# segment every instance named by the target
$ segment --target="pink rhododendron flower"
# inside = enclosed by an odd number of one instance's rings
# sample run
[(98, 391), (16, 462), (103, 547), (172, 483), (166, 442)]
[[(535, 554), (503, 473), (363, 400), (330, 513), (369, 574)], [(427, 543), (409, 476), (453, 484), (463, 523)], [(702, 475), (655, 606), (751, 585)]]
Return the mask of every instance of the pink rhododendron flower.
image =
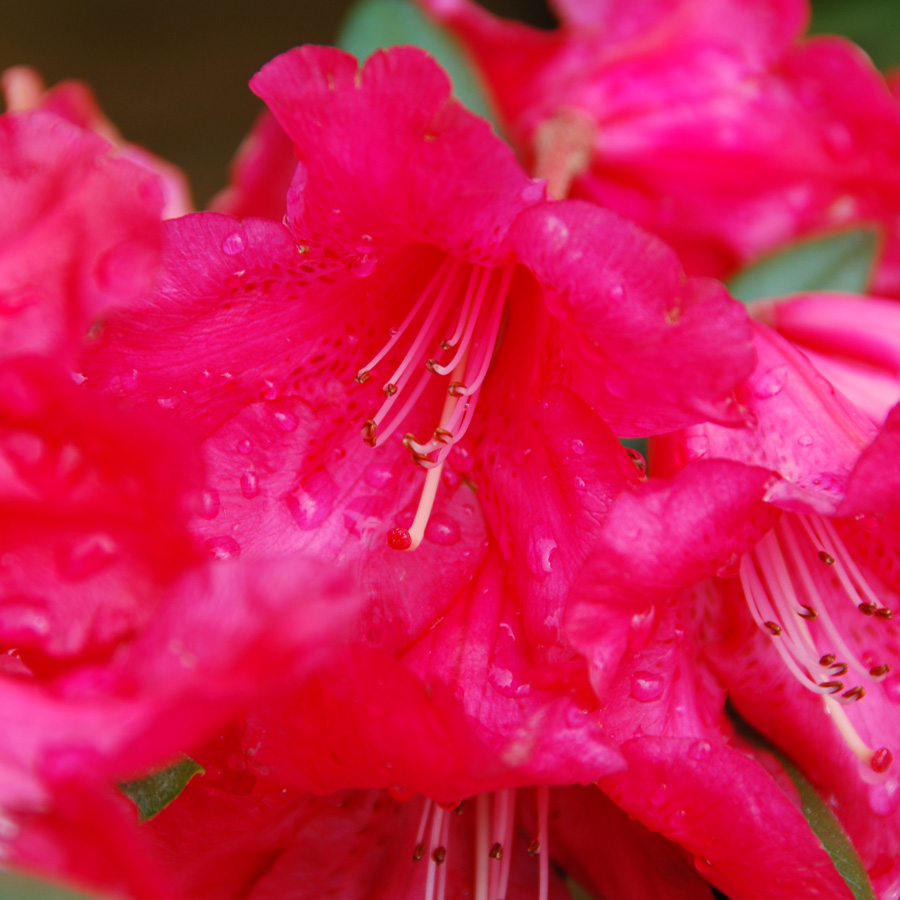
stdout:
[[(594, 566), (599, 587), (584, 592), (570, 625), (589, 656), (598, 623), (613, 618), (624, 630), (626, 610), (616, 620), (604, 606), (599, 620), (593, 607), (622, 586), (615, 569), (629, 558), (615, 528), (632, 520), (630, 547), (639, 536), (643, 554), (659, 543), (666, 547), (667, 565), (644, 568), (631, 552), (628, 579), (634, 597), (677, 593), (681, 617), (696, 609), (695, 638), (741, 714), (791, 757), (828, 799), (859, 853), (880, 896), (892, 896), (898, 879), (895, 863), (900, 835), (893, 753), (900, 736), (891, 672), (900, 650), (892, 614), (896, 596), (896, 401), (900, 395), (896, 360), (897, 304), (872, 298), (830, 294), (806, 296), (757, 305), (756, 315), (779, 329), (756, 324), (757, 370), (736, 392), (736, 400), (752, 414), (754, 425), (741, 430), (699, 425), (659, 442), (652, 457), (659, 471), (686, 469), (674, 482), (655, 487), (661, 505), (655, 518), (623, 499), (607, 523)], [(705, 496), (720, 518), (744, 523), (750, 543), (742, 549), (732, 541), (733, 526), (697, 541), (684, 516)], [(741, 507), (732, 499), (735, 486), (755, 472), (769, 473)], [(609, 678), (602, 655), (593, 665), (594, 680)], [(712, 572), (718, 577), (686, 591), (685, 586)], [(668, 737), (678, 733), (678, 721), (663, 722)], [(706, 713), (721, 718), (722, 696)], [(627, 808), (636, 798), (614, 795)], [(720, 721), (713, 731), (728, 734)]]
[(4, 114), (0, 119), (0, 192), (5, 204), (0, 235), (0, 357), (40, 352), (70, 365), (83, 336), (96, 315), (110, 306), (129, 303), (150, 288), (159, 259), (162, 197), (156, 177), (125, 159), (114, 159), (108, 142), (49, 113)]
[(87, 131), (94, 132), (112, 144), (118, 156), (127, 159), (157, 175), (164, 194), (163, 218), (182, 216), (193, 209), (188, 183), (184, 173), (175, 166), (155, 156), (142, 147), (126, 142), (117, 129), (100, 108), (90, 88), (81, 81), (64, 81), (47, 91), (38, 72), (26, 66), (18, 66), (7, 69), (0, 76), (0, 86), (9, 112), (40, 110), (49, 112)]
[[(879, 220), (893, 233), (900, 195), (896, 160), (900, 146), (900, 109), (866, 56), (848, 42), (833, 38), (800, 39), (809, 14), (806, 0), (686, 0), (621, 4), (589, 0), (560, 0), (555, 5), (564, 24), (555, 33), (497, 19), (467, 0), (423, 0), (423, 5), (463, 40), (487, 81), (505, 126), (532, 172), (549, 178), (552, 193), (590, 198), (616, 210), (662, 236), (678, 250), (688, 271), (723, 276), (774, 246), (839, 223)], [(882, 290), (898, 291), (894, 268), (884, 270)]]
[(649, 433), (705, 418), (735, 422), (736, 411), (721, 399), (753, 364), (743, 311), (712, 281), (685, 278), (671, 250), (622, 219), (585, 203), (549, 203), (487, 126), (451, 99), (448, 78), (419, 50), (404, 48), (376, 54), (360, 70), (352, 56), (326, 48), (301, 48), (272, 61), (252, 81), (294, 143), (299, 163), (288, 198), (289, 225), (205, 213), (167, 224), (164, 267), (155, 290), (138, 312), (110, 317), (85, 368), (89, 385), (123, 393), (136, 408), (164, 408), (204, 442), (208, 487), (195, 529), (214, 556), (264, 557), (298, 550), (350, 569), (371, 598), (348, 658), (285, 702), (253, 710), (244, 741), (253, 771), (299, 789), (329, 792), (345, 786), (403, 788), (445, 801), (514, 785), (590, 781), (620, 764), (581, 710), (590, 693), (581, 666), (560, 636), (562, 603), (613, 497), (641, 477), (598, 413), (624, 432)]

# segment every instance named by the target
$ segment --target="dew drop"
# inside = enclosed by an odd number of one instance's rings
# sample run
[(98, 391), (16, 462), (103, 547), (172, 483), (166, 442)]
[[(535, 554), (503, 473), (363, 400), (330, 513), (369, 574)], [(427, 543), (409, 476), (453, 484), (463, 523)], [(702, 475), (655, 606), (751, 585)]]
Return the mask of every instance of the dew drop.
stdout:
[(241, 477), (240, 482), (242, 495), (247, 499), (252, 499), (258, 495), (260, 490), (258, 475), (254, 472), (245, 472)]
[(634, 464), (641, 476), (645, 476), (647, 468), (646, 460), (640, 452), (634, 448), (626, 446), (625, 451)]
[(265, 380), (261, 395), (262, 399), (269, 401), (273, 401), (279, 398), (279, 390), (277, 385), (273, 382), (269, 380)]
[(67, 579), (75, 581), (92, 576), (107, 566), (114, 559), (116, 552), (116, 544), (111, 538), (104, 534), (90, 536), (86, 538), (63, 546), (57, 556), (57, 567), (61, 575)]
[(626, 292), (625, 285), (618, 283), (609, 287), (608, 295), (611, 300), (615, 302), (620, 302), (625, 299)]
[(572, 483), (575, 490), (580, 493), (586, 491), (586, 483), (584, 479), (580, 476), (575, 476)]
[(606, 389), (611, 396), (621, 399), (627, 396), (629, 389), (629, 384), (626, 378), (619, 372), (612, 370), (605, 374), (604, 382)]
[(475, 458), (469, 446), (465, 442), (455, 444), (448, 455), (448, 461), (458, 472), (465, 474), (471, 471), (475, 464)]
[(462, 478), (458, 471), (450, 466), (443, 466), (441, 473), (441, 482), (446, 489), (451, 493), (458, 489), (462, 481)]
[(812, 446), (814, 442), (814, 438), (809, 434), (805, 434), (798, 437), (797, 442), (798, 445), (804, 447), (808, 447)]
[(122, 391), (131, 393), (137, 390), (139, 386), (140, 378), (138, 370), (132, 369), (131, 371), (120, 374), (114, 381)]
[(527, 203), (534, 203), (545, 199), (546, 185), (544, 181), (539, 181), (532, 181), (523, 188), (520, 195), (522, 200)]
[(882, 683), (882, 687), (887, 698), (892, 702), (896, 704), (900, 704), (900, 675), (891, 675)]
[(853, 518), (860, 529), (868, 533), (873, 533), (878, 532), (881, 526), (881, 522), (878, 516), (870, 514), (859, 514)]
[(233, 232), (224, 238), (221, 247), (223, 252), (228, 255), (235, 255), (244, 250), (244, 240), (242, 236), (239, 232)]
[(879, 816), (886, 817), (895, 813), (900, 805), (900, 780), (895, 775), (886, 779), (883, 783), (868, 785), (868, 802), (872, 811)]
[(237, 541), (233, 537), (226, 535), (211, 538), (206, 541), (206, 546), (211, 556), (216, 559), (222, 561), (235, 558), (240, 555), (241, 549)]
[(446, 515), (438, 513), (431, 516), (425, 530), (425, 539), (432, 543), (448, 546), (455, 544), (460, 540), (460, 528), (456, 520)]
[(773, 397), (779, 394), (785, 385), (787, 380), (788, 372), (787, 366), (781, 365), (770, 370), (759, 377), (755, 382), (753, 386), (753, 392), (756, 397), (760, 399), (765, 399)]
[(572, 454), (579, 457), (584, 455), (586, 451), (585, 442), (579, 438), (573, 438), (570, 442), (569, 447)]
[(688, 437), (685, 443), (685, 448), (688, 458), (692, 460), (701, 458), (707, 455), (709, 448), (709, 438), (705, 435), (699, 434)]
[(248, 439), (243, 439), (237, 443), (236, 448), (238, 452), (244, 455), (250, 454), (252, 450), (252, 442)]
[(220, 498), (219, 493), (216, 489), (208, 488), (201, 492), (199, 507), (197, 512), (200, 517), (207, 520), (212, 520), (219, 514), (220, 506)]
[(695, 761), (702, 761), (708, 759), (711, 754), (712, 748), (709, 742), (702, 740), (698, 740), (692, 744), (688, 751), (688, 756)]
[(639, 671), (632, 674), (631, 692), (631, 696), (640, 702), (651, 702), (660, 698), (664, 691), (664, 683), (663, 678), (658, 675), (644, 671)]
[(349, 271), (358, 278), (364, 278), (369, 276), (375, 271), (377, 260), (374, 256), (363, 255), (354, 258), (349, 262), (348, 267)]
[(397, 478), (397, 472), (395, 468), (384, 462), (373, 462), (365, 468), (363, 476), (367, 485), (378, 490), (386, 488), (395, 482)]
[(566, 721), (570, 728), (582, 728), (589, 722), (589, 714), (588, 710), (583, 709), (576, 707), (571, 707), (566, 714)]
[(388, 787), (388, 792), (390, 796), (395, 802), (402, 803), (408, 802), (415, 798), (417, 792), (397, 786)]
[(658, 807), (664, 804), (666, 800), (668, 791), (666, 784), (660, 784), (656, 789), (649, 799), (650, 805)]
[(741, 556), (735, 552), (731, 552), (720, 567), (715, 572), (716, 576), (723, 579), (735, 577), (740, 572)]
[(292, 432), (296, 430), (299, 424), (299, 420), (297, 416), (291, 412), (279, 410), (273, 413), (272, 418), (275, 425), (278, 429), (284, 432)]

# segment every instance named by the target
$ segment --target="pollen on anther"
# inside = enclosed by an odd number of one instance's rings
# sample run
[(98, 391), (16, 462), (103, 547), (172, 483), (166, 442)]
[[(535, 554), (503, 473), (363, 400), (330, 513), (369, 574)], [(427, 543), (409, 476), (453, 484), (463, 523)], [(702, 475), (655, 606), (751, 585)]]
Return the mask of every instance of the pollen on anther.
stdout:
[(783, 630), (781, 626), (776, 623), (772, 621), (765, 621), (765, 627), (769, 630), (772, 635), (776, 636), (781, 635)]
[(869, 668), (869, 675), (874, 678), (882, 678), (888, 674), (891, 670), (891, 667), (887, 664), (880, 664)]
[(811, 621), (818, 619), (818, 612), (813, 607), (806, 605), (802, 605), (801, 610), (797, 613), (802, 617)]
[(829, 693), (834, 694), (838, 693), (843, 690), (844, 684), (839, 681), (825, 681), (818, 685)]
[(397, 385), (393, 383), (388, 383), (384, 385), (383, 390), (386, 396), (390, 397), (396, 394), (398, 390)]
[(819, 660), (819, 665), (824, 667), (828, 667), (834, 664), (836, 660), (836, 656), (830, 653), (822, 656)]
[(851, 703), (857, 701), (864, 697), (866, 693), (864, 687), (860, 685), (858, 685), (846, 691), (841, 696)]
[(863, 602), (858, 605), (858, 609), (866, 616), (873, 616), (878, 608), (875, 603), (867, 602)]
[(503, 850), (502, 846), (499, 842), (495, 842), (491, 847), (489, 853), (489, 857), (496, 860), (502, 860)]
[(375, 446), (377, 438), (376, 431), (376, 423), (370, 419), (365, 421), (361, 431), (364, 442), (368, 443), (372, 446)]
[(538, 856), (540, 852), (540, 841), (536, 838), (531, 840), (527, 847), (527, 851), (529, 855), (533, 856)]
[(448, 393), (452, 396), (461, 396), (462, 392), (466, 390), (466, 386), (460, 382), (451, 382), (448, 386)]
[(434, 432), (433, 435), (436, 440), (439, 440), (443, 443), (448, 443), (452, 442), (454, 436), (452, 432), (442, 427), (438, 427)]
[(825, 551), (819, 551), (818, 557), (821, 561), (827, 565), (835, 565), (835, 559), (829, 554)]
[(393, 550), (407, 550), (411, 547), (412, 541), (410, 533), (407, 529), (400, 527), (395, 527), (389, 531), (387, 536), (388, 544)]
[(425, 848), (424, 843), (420, 842), (415, 846), (414, 851), (412, 857), (414, 861), (420, 861), (423, 857), (425, 852)]
[(893, 619), (893, 613), (891, 609), (883, 607), (879, 607), (881, 608), (876, 609), (875, 614), (877, 617), (885, 619)]
[(848, 664), (844, 663), (837, 663), (831, 667), (831, 674), (835, 676), (841, 676), (847, 673), (849, 669)]
[(369, 378), (371, 374), (369, 370), (362, 370), (356, 375), (355, 379), (357, 383), (362, 384), (366, 382)]
[(441, 846), (437, 846), (432, 853), (432, 858), (437, 865), (443, 864), (446, 858), (446, 849)]
[(435, 368), (438, 363), (434, 358), (429, 358), (426, 362), (426, 367), (430, 372), (435, 373)]

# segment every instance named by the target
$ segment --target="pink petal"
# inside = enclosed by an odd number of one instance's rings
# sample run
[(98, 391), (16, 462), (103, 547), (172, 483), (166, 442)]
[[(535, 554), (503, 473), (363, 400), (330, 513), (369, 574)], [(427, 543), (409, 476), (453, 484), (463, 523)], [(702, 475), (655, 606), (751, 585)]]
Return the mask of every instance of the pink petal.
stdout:
[(24, 113), (0, 118), (0, 184), (6, 213), (0, 226), (0, 355), (40, 352), (71, 360), (92, 319), (104, 308), (131, 303), (149, 288), (159, 258), (159, 218), (162, 201), (157, 179), (130, 162), (110, 158), (110, 146), (103, 140), (45, 113)]
[(0, 531), (6, 563), (0, 570), (0, 644), (17, 648), (34, 666), (52, 668), (57, 660), (108, 652), (114, 644), (145, 624), (158, 603), (161, 590), (196, 556), (183, 523), (189, 501), (202, 482), (195, 448), (157, 416), (139, 416), (117, 404), (87, 394), (64, 373), (55, 371), (46, 361), (28, 359), (0, 364)]
[(560, 321), (562, 341), (571, 366), (566, 380), (598, 409), (616, 433), (634, 435), (665, 432), (693, 419), (735, 420), (736, 415), (725, 400), (729, 390), (751, 371), (754, 359), (746, 313), (718, 284), (700, 279), (686, 279), (675, 254), (661, 242), (616, 215), (581, 202), (542, 204), (521, 215), (514, 232), (518, 254), (545, 286), (545, 303)]
[(875, 427), (812, 366), (806, 356), (789, 342), (760, 324), (756, 324), (756, 347), (759, 359), (756, 370), (736, 394), (739, 403), (749, 411), (755, 423), (744, 429), (726, 429), (712, 425), (699, 427), (681, 437), (681, 458), (704, 456), (719, 459), (732, 459), (773, 470), (782, 478), (770, 487), (767, 498), (784, 509), (832, 514), (842, 501), (849, 479), (862, 451), (870, 444), (876, 433)]
[[(398, 242), (428, 241), (468, 261), (496, 264), (510, 258), (506, 237), (513, 216), (542, 196), (515, 161), (510, 149), (493, 134), (488, 123), (471, 114), (452, 98), (449, 79), (423, 51), (408, 46), (375, 53), (360, 70), (354, 58), (334, 48), (304, 46), (274, 59), (255, 76), (250, 85), (269, 105), (282, 127), (293, 140), (302, 165), (287, 205), (293, 231), (302, 238), (327, 239), (357, 253), (375, 252)], [(359, 141), (360, 128), (365, 127), (366, 141)]]

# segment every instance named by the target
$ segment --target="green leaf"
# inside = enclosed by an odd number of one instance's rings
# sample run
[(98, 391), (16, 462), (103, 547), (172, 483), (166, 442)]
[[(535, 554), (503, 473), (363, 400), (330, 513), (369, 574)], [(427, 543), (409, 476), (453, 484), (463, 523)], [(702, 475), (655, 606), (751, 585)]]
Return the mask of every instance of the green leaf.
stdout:
[(811, 240), (798, 242), (781, 251), (763, 258), (738, 274), (728, 282), (728, 287), (733, 296), (746, 303), (757, 299), (781, 297), (809, 291), (841, 291), (851, 293), (864, 293), (867, 289), (879, 243), (878, 234), (874, 229), (864, 228), (848, 230)]
[(48, 882), (31, 878), (21, 874), (5, 870), (0, 870), (0, 897), (4, 900), (98, 900), (87, 895)]
[(726, 710), (737, 731), (745, 740), (773, 756), (783, 767), (800, 795), (802, 811), (810, 826), (831, 858), (836, 870), (845, 882), (856, 900), (877, 900), (866, 870), (849, 837), (837, 818), (812, 785), (794, 764), (762, 735), (754, 730), (729, 703)]
[(811, 827), (831, 857), (836, 869), (847, 884), (856, 900), (877, 900), (865, 868), (843, 827), (809, 781), (782, 753), (769, 747), (770, 752), (779, 760), (800, 794), (803, 812)]
[(154, 816), (176, 799), (195, 775), (204, 773), (204, 769), (188, 757), (170, 767), (141, 779), (119, 785), (121, 789), (138, 807), (140, 822), (146, 821)]
[(496, 131), (500, 132), (485, 90), (474, 67), (459, 43), (446, 31), (433, 22), (416, 6), (407, 0), (361, 0), (351, 8), (342, 25), (337, 42), (338, 46), (362, 60), (379, 48), (411, 44), (422, 48), (434, 56), (451, 77), (456, 97), (471, 111), (491, 121)]

